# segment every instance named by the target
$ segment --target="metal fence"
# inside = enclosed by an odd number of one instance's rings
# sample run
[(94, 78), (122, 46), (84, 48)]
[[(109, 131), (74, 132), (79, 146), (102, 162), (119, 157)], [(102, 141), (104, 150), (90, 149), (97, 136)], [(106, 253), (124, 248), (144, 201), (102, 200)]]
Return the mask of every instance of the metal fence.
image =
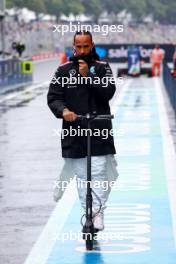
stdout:
[(163, 78), (165, 86), (165, 87), (169, 96), (170, 101), (173, 108), (175, 112), (176, 115), (176, 78), (174, 78), (171, 74), (171, 70), (166, 62), (165, 64), (164, 62), (163, 71)]
[[(27, 83), (32, 82), (32, 74), (31, 70), (26, 67), (26, 71), (22, 68), (24, 68), (23, 61), (22, 61), (18, 59), (5, 59), (0, 61), (0, 91), (1, 93), (4, 87)], [(28, 64), (27, 66), (29, 67)]]

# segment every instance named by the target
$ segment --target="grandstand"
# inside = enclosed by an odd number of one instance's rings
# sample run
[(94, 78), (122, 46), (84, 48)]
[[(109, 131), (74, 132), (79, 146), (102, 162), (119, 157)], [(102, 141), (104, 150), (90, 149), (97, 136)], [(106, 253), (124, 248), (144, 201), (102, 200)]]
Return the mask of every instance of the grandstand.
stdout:
[[(5, 51), (8, 53), (13, 54), (12, 45), (12, 41), (20, 41), (26, 45), (26, 50), (24, 55), (31, 56), (35, 54), (46, 51), (54, 52), (63, 51), (64, 47), (69, 46), (72, 41), (73, 34), (67, 31), (63, 36), (57, 32), (53, 33), (53, 26), (57, 21), (53, 21), (53, 17), (48, 16), (48, 20), (41, 16), (40, 21), (33, 17), (29, 17), (28, 19), (24, 19), (19, 16), (20, 11), (17, 12), (8, 12), (4, 19), (5, 43)], [(140, 43), (147, 44), (151, 43), (172, 44), (176, 43), (176, 25), (164, 25), (157, 23), (153, 22), (148, 24), (144, 23), (131, 25), (133, 24), (131, 23), (124, 25), (124, 31), (121, 33), (115, 33), (109, 32), (107, 36), (100, 33), (92, 32), (96, 43), (113, 44), (136, 43)], [(89, 21), (90, 22), (82, 22), (83, 25), (90, 24), (88, 25), (93, 25), (93, 22)], [(74, 24), (77, 25), (78, 21), (73, 21)], [(67, 23), (62, 21), (61, 21), (61, 23)], [(104, 22), (105, 25), (108, 22)], [(0, 44), (0, 50), (1, 48), (1, 42)], [(27, 22), (24, 20), (28, 20)]]

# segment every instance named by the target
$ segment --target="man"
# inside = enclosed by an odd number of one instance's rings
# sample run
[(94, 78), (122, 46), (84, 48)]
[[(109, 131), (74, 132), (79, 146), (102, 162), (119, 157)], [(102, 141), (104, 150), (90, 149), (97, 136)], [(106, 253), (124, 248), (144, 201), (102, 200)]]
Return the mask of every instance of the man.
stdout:
[(162, 50), (158, 44), (154, 46), (156, 47), (152, 50), (150, 60), (151, 58), (152, 68), (152, 76), (160, 76), (161, 72), (161, 65), (164, 58), (164, 53), (163, 48)]
[[(99, 57), (96, 53), (91, 33), (87, 31), (75, 33), (73, 46), (74, 46), (75, 53), (71, 60), (58, 68), (50, 85), (47, 97), (49, 106), (51, 110), (57, 118), (63, 118), (63, 129), (69, 131), (71, 129), (82, 130), (86, 129), (86, 123), (77, 119), (78, 114), (83, 115), (87, 113), (102, 114), (110, 114), (109, 100), (112, 98), (115, 92), (115, 85), (108, 81), (107, 86), (103, 85), (103, 78), (106, 77), (107, 79), (112, 76), (112, 72), (108, 64), (108, 63), (97, 61)], [(87, 173), (86, 168), (87, 143), (86, 139), (86, 135), (77, 135), (73, 136), (69, 133), (68, 135), (61, 138), (62, 151), (62, 155), (66, 162), (71, 162), (74, 174), (77, 176), (77, 184), (79, 196), (82, 205), (85, 211), (86, 203), (86, 186), (80, 186), (79, 182), (85, 182)], [(108, 166), (108, 161), (113, 167), (115, 150), (113, 136), (108, 133), (108, 138), (105, 140), (101, 134), (91, 137), (92, 174), (92, 182), (98, 181), (103, 182), (108, 180), (107, 170)], [(109, 190), (104, 191), (102, 187), (94, 188), (94, 184), (92, 184), (93, 194), (93, 203), (94, 225), (95, 229), (103, 230), (104, 226), (103, 219), (103, 212), (106, 207), (105, 204), (108, 198)], [(93, 120), (91, 128), (94, 132), (96, 128), (101, 132), (106, 129), (110, 132), (112, 128), (111, 120)], [(67, 78), (76, 77), (77, 81), (75, 84), (71, 81), (64, 85), (58, 82), (66, 79)], [(87, 83), (82, 84), (77, 80), (81, 77), (87, 78)], [(94, 82), (98, 77), (99, 83)], [(100, 207), (100, 201), (102, 206)], [(116, 176), (118, 175), (116, 171)]]
[(173, 56), (173, 72), (172, 73), (173, 77), (175, 77), (176, 79), (176, 45), (175, 48)]
[(140, 74), (140, 51), (138, 47), (134, 45), (132, 45), (132, 46), (128, 48), (128, 53), (127, 51), (128, 59), (128, 74), (132, 76), (139, 76)]

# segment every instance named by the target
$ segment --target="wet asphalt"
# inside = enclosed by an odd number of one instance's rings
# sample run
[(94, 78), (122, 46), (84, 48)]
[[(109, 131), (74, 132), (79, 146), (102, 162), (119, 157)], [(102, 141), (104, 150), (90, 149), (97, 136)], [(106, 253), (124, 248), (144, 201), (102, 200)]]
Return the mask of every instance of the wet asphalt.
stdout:
[[(22, 264), (25, 260), (47, 221), (56, 204), (53, 199), (53, 192), (54, 182), (60, 172), (63, 162), (61, 155), (60, 142), (60, 138), (54, 133), (54, 129), (59, 129), (61, 126), (61, 120), (57, 120), (52, 114), (47, 106), (46, 99), (46, 95), (48, 88), (45, 82), (51, 80), (53, 74), (58, 65), (58, 60), (53, 60), (34, 64), (34, 83), (45, 84), (35, 90), (25, 92), (2, 102), (0, 108), (0, 216), (0, 263), (5, 264)], [(172, 110), (169, 106), (169, 102), (167, 101), (167, 107), (173, 136), (176, 140), (175, 117)], [(117, 68), (113, 66), (114, 73)], [(0, 100), (4, 99), (1, 95)]]
[[(0, 263), (5, 264), (23, 264), (33, 245), (40, 234), (50, 215), (55, 205), (52, 195), (54, 183), (63, 163), (60, 150), (60, 140), (52, 131), (60, 127), (61, 121), (56, 119), (52, 114), (47, 106), (46, 99), (46, 95), (48, 88), (46, 85), (38, 89), (21, 94), (20, 93), (16, 96), (1, 103), (0, 112), (0, 216)], [(42, 83), (50, 80), (57, 66), (57, 61), (50, 61), (34, 65), (34, 79), (36, 83)]]

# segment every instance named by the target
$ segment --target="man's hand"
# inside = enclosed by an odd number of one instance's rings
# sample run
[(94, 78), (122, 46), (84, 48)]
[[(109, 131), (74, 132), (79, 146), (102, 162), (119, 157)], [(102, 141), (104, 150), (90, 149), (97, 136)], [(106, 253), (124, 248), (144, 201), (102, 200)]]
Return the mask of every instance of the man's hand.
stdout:
[(72, 122), (76, 120), (77, 116), (74, 112), (67, 110), (69, 109), (64, 109), (63, 114), (63, 119), (66, 121)]
[(79, 64), (79, 71), (81, 75), (85, 77), (85, 75), (86, 77), (89, 70), (87, 63), (83, 60), (78, 60)]

